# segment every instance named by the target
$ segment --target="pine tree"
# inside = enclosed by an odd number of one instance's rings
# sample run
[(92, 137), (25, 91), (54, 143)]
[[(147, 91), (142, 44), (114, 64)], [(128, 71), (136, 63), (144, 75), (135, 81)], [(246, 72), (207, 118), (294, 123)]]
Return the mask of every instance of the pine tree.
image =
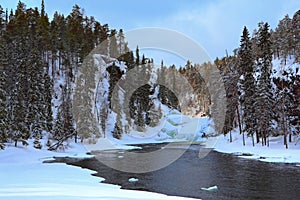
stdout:
[(64, 141), (64, 120), (63, 115), (61, 109), (58, 109), (58, 112), (55, 121), (54, 120), (53, 132), (50, 139), (56, 141), (53, 145), (48, 148), (50, 150), (56, 150), (62, 146), (62, 142)]
[(15, 30), (7, 33), (10, 40), (14, 41), (9, 44), (9, 58), (10, 56), (9, 63), (10, 67), (9, 74), (10, 80), (8, 80), (8, 84), (9, 107), (9, 134), (10, 139), (14, 141), (16, 147), (18, 142), (27, 140), (30, 136), (30, 118), (28, 110), (29, 108), (29, 94), (28, 96), (30, 75), (27, 70), (30, 65), (28, 60), (30, 59), (30, 41), (25, 38), (28, 37), (28, 27), (25, 25), (29, 23), (26, 18), (25, 7), (23, 3), (19, 2), (14, 18), (8, 23)]
[[(229, 130), (230, 136), (230, 142), (232, 142), (231, 130), (234, 129), (236, 123), (239, 127), (240, 134), (242, 134), (240, 120), (240, 114), (238, 98), (238, 81), (239, 75), (237, 71), (238, 69), (236, 66), (236, 59), (233, 57), (227, 57), (223, 59), (225, 67), (224, 66), (223, 69), (222, 75), (226, 92), (226, 101), (227, 99), (226, 106), (227, 106), (225, 122), (225, 132), (226, 134)], [(243, 143), (244, 145), (244, 141), (243, 139)], [(234, 120), (237, 119), (239, 120)]]
[(57, 115), (55, 120), (52, 138), (56, 141), (55, 144), (50, 147), (49, 146), (49, 150), (55, 150), (59, 148), (64, 148), (64, 142), (76, 135), (75, 132), (73, 119), (72, 106), (69, 92), (70, 92), (69, 88), (63, 87), (62, 98), (61, 100), (62, 102), (58, 109)]
[(257, 89), (258, 94), (255, 101), (256, 109), (258, 113), (258, 118), (257, 128), (262, 138), (262, 144), (267, 146), (267, 138), (273, 134), (272, 124), (273, 110), (273, 106), (274, 102), (273, 98), (271, 80), (272, 60), (271, 43), (270, 38), (269, 27), (268, 23), (264, 23), (259, 32), (259, 41), (258, 46), (260, 51), (260, 55), (258, 61), (259, 72), (260, 74), (258, 78)]
[(297, 62), (300, 62), (300, 50), (299, 52), (300, 46), (300, 10), (298, 10), (294, 15), (292, 21), (292, 34), (294, 39), (294, 43), (293, 48), (294, 46), (294, 52), (295, 58)]
[(279, 82), (276, 93), (276, 106), (277, 122), (278, 126), (279, 134), (284, 136), (284, 144), (286, 148), (288, 148), (288, 144), (287, 137), (289, 134), (289, 127), (293, 125), (291, 123), (291, 119), (289, 119), (289, 117), (293, 108), (292, 103), (292, 93), (289, 88), (287, 82), (283, 80), (279, 80)]
[(249, 33), (247, 28), (245, 27), (244, 26), (243, 34), (241, 38), (241, 42), (240, 47), (238, 58), (239, 58), (239, 65), (240, 73), (243, 77), (241, 81), (241, 92), (240, 99), (243, 111), (244, 131), (246, 131), (249, 136), (252, 136), (253, 145), (254, 145), (254, 141), (253, 136), (255, 132), (254, 128), (256, 123), (255, 114), (255, 110), (253, 106), (254, 104), (255, 83), (254, 74), (254, 61), (252, 52), (251, 41), (249, 37)]
[(94, 37), (98, 38), (96, 40), (96, 44), (100, 44), (100, 46), (99, 53), (103, 55), (108, 55), (109, 51), (108, 45), (109, 45), (108, 41), (109, 33), (109, 28), (108, 24), (105, 24), (101, 26), (100, 23), (97, 23), (95, 24)]
[(118, 33), (118, 38), (117, 36), (118, 42), (118, 49), (119, 55), (124, 55), (124, 54), (129, 52), (129, 50), (127, 42), (126, 43), (124, 34), (123, 29), (120, 29)]
[(7, 23), (5, 18), (7, 18), (3, 16), (5, 12), (4, 11), (2, 7), (1, 6), (0, 4), (0, 37), (2, 37), (4, 29)]
[[(28, 113), (28, 117), (30, 121), (31, 127), (35, 140), (38, 141), (43, 138), (42, 137), (42, 132), (44, 128), (44, 124), (43, 123), (45, 120), (45, 115), (43, 105), (44, 107), (44, 99), (42, 98), (44, 91), (43, 78), (42, 63), (32, 57), (32, 61), (35, 61), (29, 66), (32, 66), (28, 69), (30, 72), (30, 83), (29, 90), (28, 92), (30, 101), (29, 106)], [(35, 54), (34, 56), (37, 56), (37, 58), (40, 58), (40, 55), (36, 55), (35, 53), (36, 52), (32, 52), (32, 54)]]
[(293, 52), (294, 45), (292, 33), (292, 21), (289, 17), (287, 14), (279, 23), (273, 35), (275, 35), (273, 40), (275, 44), (273, 45), (276, 46), (274, 54), (276, 54), (278, 58), (279, 56), (284, 58), (285, 63), (286, 65), (286, 62), (287, 56), (292, 54)]
[(158, 76), (158, 79), (157, 77), (159, 84), (160, 82), (159, 88), (158, 99), (160, 100), (162, 104), (167, 105), (167, 95), (166, 90), (167, 92), (165, 85), (166, 80), (164, 79), (166, 79), (165, 74), (166, 76), (166, 68), (163, 63), (163, 62), (162, 60), (160, 68), (157, 72)]
[(29, 129), (27, 117), (28, 109), (26, 100), (24, 98), (25, 90), (28, 91), (24, 85), (23, 86), (24, 80), (24, 74), (20, 73), (17, 78), (16, 86), (14, 90), (13, 91), (14, 95), (11, 98), (11, 110), (10, 117), (11, 117), (9, 126), (10, 128), (9, 132), (9, 136), (15, 143), (16, 147), (19, 141), (25, 142), (30, 136), (29, 131)]
[(43, 78), (44, 84), (44, 91), (43, 95), (44, 107), (44, 130), (50, 133), (52, 132), (53, 127), (53, 123), (52, 100), (53, 82), (53, 81), (47, 73), (45, 73)]
[(77, 61), (79, 57), (80, 52), (82, 48), (81, 49), (81, 44), (83, 40), (84, 36), (84, 32), (82, 24), (83, 24), (83, 12), (81, 8), (76, 4), (73, 7), (72, 12), (68, 15), (66, 19), (67, 27), (67, 40), (69, 44), (70, 50), (73, 54), (74, 52), (74, 60)]
[(50, 60), (49, 59), (48, 51), (50, 47), (50, 26), (49, 19), (45, 11), (45, 7), (44, 0), (42, 0), (41, 7), (41, 12), (39, 18), (38, 16), (37, 25), (37, 34), (38, 48), (42, 53), (42, 59), (46, 61)]
[(0, 41), (0, 149), (3, 149), (4, 147), (4, 142), (6, 142), (7, 138), (7, 130), (8, 126), (7, 117), (6, 95), (6, 89), (5, 91), (6, 82), (6, 78), (7, 76), (6, 71), (8, 63), (5, 53), (4, 41), (1, 38)]
[(136, 56), (135, 54), (136, 61), (135, 62), (137, 66), (138, 64), (139, 66), (140, 62), (139, 49), (137, 45), (136, 52)]

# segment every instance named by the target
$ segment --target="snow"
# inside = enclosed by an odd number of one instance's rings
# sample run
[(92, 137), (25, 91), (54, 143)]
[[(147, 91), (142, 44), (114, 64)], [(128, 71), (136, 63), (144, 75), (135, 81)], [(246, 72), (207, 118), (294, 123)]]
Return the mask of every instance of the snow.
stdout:
[[(29, 199), (33, 200), (48, 199), (70, 199), (74, 200), (85, 199), (126, 200), (137, 200), (144, 199), (148, 200), (152, 199), (161, 200), (173, 200), (188, 199), (188, 198), (169, 196), (150, 192), (126, 190), (120, 189), (120, 186), (101, 183), (98, 182), (105, 180), (91, 175), (94, 171), (59, 163), (47, 164), (42, 162), (46, 160), (51, 160), (55, 156), (62, 157), (66, 156), (80, 158), (87, 157), (86, 150), (82, 144), (71, 144), (70, 149), (63, 153), (53, 152), (45, 150), (37, 150), (32, 147), (32, 140), (31, 143), (28, 147), (20, 147), (16, 148), (8, 145), (4, 151), (0, 151), (0, 172), (1, 176), (0, 193), (0, 199), (4, 199), (8, 200), (12, 199), (17, 200)], [(136, 181), (134, 178), (132, 181)]]
[(260, 145), (262, 144), (256, 144), (253, 148), (252, 143), (252, 138), (245, 135), (246, 140), (246, 144), (244, 147), (242, 141), (242, 135), (238, 134), (238, 129), (235, 129), (232, 133), (233, 142), (231, 144), (229, 141), (229, 133), (225, 136), (219, 136), (217, 143), (214, 148), (214, 150), (219, 152), (233, 154), (238, 156), (242, 158), (253, 159), (266, 162), (281, 163), (300, 163), (300, 143), (296, 143), (299, 139), (296, 137), (293, 138), (293, 142), (288, 144), (288, 148), (287, 150), (283, 144), (283, 137), (270, 137), (270, 147)]
[[(28, 147), (20, 147), (16, 148), (8, 145), (4, 151), (0, 151), (0, 173), (2, 180), (0, 187), (0, 199), (94, 199), (123, 199), (127, 200), (136, 199), (188, 199), (186, 198), (169, 196), (148, 192), (124, 190), (120, 189), (120, 186), (101, 183), (104, 179), (90, 175), (96, 172), (90, 170), (84, 169), (60, 163), (48, 164), (43, 163), (43, 161), (50, 160), (55, 156), (60, 157), (66, 157), (85, 158), (89, 157), (86, 153), (87, 151), (117, 149), (126, 150), (135, 149), (140, 147), (128, 145), (152, 143), (177, 142), (202, 143), (209, 149), (214, 148), (215, 151), (233, 154), (242, 158), (253, 159), (261, 161), (270, 162), (296, 163), (300, 165), (300, 143), (297, 145), (298, 138), (294, 137), (292, 143), (289, 143), (289, 149), (285, 149), (282, 137), (274, 137), (270, 138), (270, 147), (264, 146), (257, 144), (253, 147), (251, 138), (246, 137), (246, 147), (242, 143), (242, 135), (239, 134), (237, 128), (232, 132), (233, 142), (229, 143), (229, 135), (216, 137), (202, 138), (203, 134), (208, 135), (214, 135), (213, 122), (208, 118), (193, 118), (183, 115), (178, 111), (167, 107), (156, 100), (154, 102), (156, 107), (161, 106), (163, 114), (163, 116), (158, 125), (154, 127), (146, 127), (144, 132), (140, 132), (132, 129), (129, 134), (124, 134), (120, 140), (113, 138), (111, 134), (106, 134), (106, 138), (99, 138), (96, 144), (78, 144), (70, 143), (66, 152), (50, 152), (46, 150), (37, 150), (33, 148), (31, 140)], [(105, 68), (114, 62), (122, 71), (126, 71), (127, 67), (124, 63), (96, 53), (93, 58), (98, 68), (98, 73), (95, 77), (96, 89), (99, 94), (97, 98), (96, 107), (100, 110), (101, 106), (107, 101), (107, 93), (109, 86), (109, 75)], [(283, 69), (291, 73), (291, 75), (300, 75), (300, 64), (294, 64), (294, 58), (292, 57), (287, 59), (287, 64), (284, 66), (282, 60), (278, 59), (273, 60), (273, 73), (272, 77), (289, 78), (283, 76)], [(54, 117), (56, 116), (58, 107), (60, 103), (61, 90), (60, 86), (65, 82), (65, 77), (59, 76), (54, 82), (54, 87), (58, 98), (53, 100), (54, 107), (53, 112)], [(113, 130), (115, 119), (115, 113), (111, 112), (108, 117), (107, 126), (107, 133)], [(206, 188), (201, 188), (202, 190), (213, 191), (218, 189), (217, 185)], [(205, 156), (210, 152), (200, 148), (199, 156)], [(140, 181), (133, 177), (127, 180), (132, 183)], [(151, 76), (150, 82), (155, 82), (157, 76)], [(118, 155), (118, 160), (125, 157), (122, 155)], [(153, 96), (157, 96), (158, 88), (157, 88)], [(124, 121), (125, 116), (121, 117)], [(121, 92), (119, 96), (123, 97)]]
[[(107, 132), (106, 137), (99, 138), (96, 144), (90, 144), (86, 143), (85, 146), (89, 151), (119, 149), (129, 150), (132, 149), (141, 149), (133, 144), (149, 144), (173, 142), (177, 142), (200, 143), (204, 142), (208, 139), (202, 138), (203, 132), (207, 135), (214, 134), (214, 130), (210, 119), (205, 117), (201, 118), (193, 118), (186, 116), (182, 114), (177, 110), (168, 108), (166, 105), (160, 104), (162, 109), (163, 115), (158, 125), (154, 127), (149, 126), (145, 128), (145, 131), (141, 132), (135, 130), (131, 130), (128, 134), (123, 134), (121, 139), (116, 139), (112, 137), (112, 134), (108, 133), (113, 130), (114, 122), (113, 112), (109, 115), (113, 117), (108, 118), (107, 127)], [(159, 102), (155, 101), (157, 107)]]
[[(283, 79), (287, 81), (290, 81), (292, 76), (300, 75), (300, 64), (296, 62), (294, 56), (291, 56), (286, 59), (286, 63), (285, 64), (284, 59), (278, 59), (280, 58), (275, 59), (272, 61), (273, 69), (272, 68), (273, 72), (272, 77), (275, 78), (279, 78)], [(284, 72), (288, 72), (288, 73), (285, 77), (283, 74)]]
[(175, 142), (180, 142), (184, 141), (191, 142), (203, 142), (206, 140), (201, 137), (203, 133), (212, 134), (213, 132), (209, 124), (211, 122), (209, 118), (192, 118), (181, 114), (176, 110), (169, 109), (162, 105), (162, 109), (165, 115), (157, 126), (153, 127), (147, 127), (145, 131), (141, 132), (133, 130), (128, 134), (124, 134), (120, 140), (115, 139), (109, 136), (105, 139), (107, 140), (115, 145), (136, 144), (156, 143)]
[[(238, 156), (243, 158), (254, 159), (261, 161), (279, 163), (300, 163), (300, 144), (298, 141), (300, 140), (297, 136), (293, 136), (293, 140), (292, 143), (288, 143), (288, 149), (286, 149), (283, 143), (283, 136), (275, 137), (270, 137), (270, 147), (260, 145), (262, 144), (256, 144), (253, 148), (252, 143), (252, 138), (246, 136), (247, 134), (245, 133), (246, 140), (246, 144), (244, 147), (242, 141), (242, 135), (238, 134), (238, 129), (235, 129), (232, 133), (233, 141), (231, 144), (229, 141), (229, 133), (225, 136), (220, 136), (216, 138), (217, 144), (213, 146), (215, 150), (219, 152), (234, 154)], [(272, 78), (279, 78), (288, 81), (292, 81), (291, 77), (294, 76), (300, 75), (300, 64), (295, 62), (294, 56), (289, 56), (286, 60), (279, 58), (273, 59), (272, 64), (273, 65), (272, 72)], [(276, 87), (273, 83), (274, 89)]]

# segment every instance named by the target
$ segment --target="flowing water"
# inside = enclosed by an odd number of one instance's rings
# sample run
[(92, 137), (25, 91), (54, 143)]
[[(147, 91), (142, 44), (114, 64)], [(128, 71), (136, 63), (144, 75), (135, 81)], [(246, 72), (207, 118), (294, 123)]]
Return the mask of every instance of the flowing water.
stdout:
[[(77, 160), (65, 158), (59, 161), (97, 171), (95, 175), (105, 178), (105, 183), (117, 184), (126, 189), (140, 190), (156, 192), (171, 195), (217, 200), (223, 200), (239, 199), (244, 200), (249, 199), (274, 199), (295, 200), (300, 199), (300, 167), (293, 164), (278, 164), (261, 162), (254, 160), (239, 158), (233, 155), (220, 153), (212, 151), (205, 157), (201, 159), (197, 158), (201, 145), (191, 145), (187, 151), (177, 160), (166, 167), (156, 171), (138, 174), (122, 172), (118, 171), (106, 166), (95, 158), (89, 159)], [(133, 160), (125, 158), (129, 151), (119, 150), (99, 152), (95, 154), (104, 155), (108, 155), (106, 159), (114, 159), (117, 165), (130, 165), (134, 164)], [(150, 144), (146, 145), (140, 145), (143, 150), (130, 150), (136, 152), (148, 152), (162, 148), (166, 144)], [(207, 191), (200, 189), (212, 186), (217, 186), (218, 190)], [(137, 178), (138, 182), (130, 182), (128, 178)], [(165, 157), (159, 157), (155, 162), (159, 162)], [(167, 149), (172, 155), (173, 148)], [(143, 154), (134, 154), (137, 156), (143, 156)]]

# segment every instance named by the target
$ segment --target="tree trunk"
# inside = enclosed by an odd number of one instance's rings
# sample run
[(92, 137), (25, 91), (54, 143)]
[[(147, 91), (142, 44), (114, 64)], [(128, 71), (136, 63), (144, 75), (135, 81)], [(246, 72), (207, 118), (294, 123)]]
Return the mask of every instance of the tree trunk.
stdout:
[(238, 102), (236, 105), (236, 110), (238, 118), (239, 131), (241, 135), (242, 134), (243, 134), (243, 145), (245, 146), (245, 139), (243, 131), (242, 133), (242, 128), (241, 123), (240, 115), (238, 107)]
[(75, 143), (77, 143), (77, 131), (75, 129)]
[(51, 58), (52, 66), (52, 77), (54, 80), (55, 76), (55, 70), (56, 72), (55, 67), (55, 59), (54, 52), (52, 52), (52, 60)]
[(284, 144), (286, 147), (286, 149), (288, 149), (287, 136), (285, 133), (284, 138)]
[(252, 132), (251, 136), (252, 138), (252, 144), (254, 148), (255, 145), (254, 140), (254, 136)]
[(242, 132), (242, 128), (241, 125), (240, 114), (238, 108), (238, 104), (236, 104), (236, 110), (238, 118), (239, 131), (241, 135)]
[(263, 139), (264, 143), (264, 146), (267, 146), (267, 138), (266, 131), (263, 132), (264, 141)]
[(260, 141), (258, 130), (256, 130), (256, 142), (257, 144), (261, 142)]

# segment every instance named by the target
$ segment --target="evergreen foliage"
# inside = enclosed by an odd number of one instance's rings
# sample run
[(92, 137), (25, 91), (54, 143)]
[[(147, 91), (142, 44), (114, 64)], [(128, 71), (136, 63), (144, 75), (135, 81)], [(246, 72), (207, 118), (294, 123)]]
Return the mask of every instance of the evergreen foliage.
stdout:
[(248, 135), (253, 136), (255, 132), (254, 128), (256, 123), (255, 110), (254, 106), (253, 106), (255, 102), (255, 92), (254, 65), (254, 61), (252, 51), (252, 47), (248, 29), (244, 26), (243, 34), (241, 38), (241, 43), (238, 56), (239, 61), (238, 62), (240, 73), (243, 77), (241, 81), (241, 91), (240, 100), (242, 105), (243, 111), (244, 131), (248, 133)]
[[(87, 17), (79, 6), (75, 5), (69, 15), (65, 16), (55, 11), (53, 18), (49, 18), (45, 10), (44, 0), (41, 0), (41, 9), (35, 8), (27, 8), (25, 4), (19, 1), (16, 9), (9, 12), (0, 6), (0, 149), (4, 148), (5, 142), (13, 142), (16, 146), (21, 142), (26, 145), (28, 139), (34, 139), (35, 148), (42, 148), (41, 140), (47, 138), (49, 150), (55, 150), (64, 147), (65, 143), (69, 138), (75, 138), (76, 142), (78, 132), (82, 141), (86, 140), (94, 142), (99, 136), (105, 136), (107, 129), (107, 122), (112, 110), (111, 102), (115, 101), (114, 110), (121, 110), (116, 113), (113, 136), (119, 139), (133, 127), (138, 127), (142, 132), (145, 127), (155, 125), (163, 115), (161, 105), (156, 106), (153, 98), (157, 98), (161, 103), (169, 107), (194, 116), (200, 113), (207, 115), (217, 112), (211, 105), (209, 93), (203, 78), (198, 72), (202, 68), (209, 68), (210, 63), (198, 65), (187, 61), (186, 66), (178, 68), (174, 65), (166, 67), (162, 62), (161, 67), (153, 72), (153, 60), (141, 55), (138, 46), (134, 52), (128, 49), (123, 30), (110, 29), (108, 24), (102, 24), (91, 17)], [(227, 110), (224, 129), (220, 131), (227, 133), (239, 125), (243, 132), (247, 132), (249, 136), (256, 137), (256, 142), (262, 141), (262, 145), (268, 145), (268, 136), (279, 135), (284, 135), (286, 148), (292, 135), (299, 135), (300, 125), (300, 76), (283, 70), (284, 77), (272, 79), (272, 58), (281, 58), (285, 65), (287, 60), (295, 58), (295, 62), (300, 62), (300, 11), (297, 11), (291, 19), (287, 14), (274, 30), (270, 30), (268, 23), (259, 23), (258, 29), (253, 31), (252, 38), (245, 26), (240, 45), (234, 55), (216, 59), (215, 63), (220, 71), (225, 85), (227, 101)], [(106, 56), (108, 60), (112, 57), (113, 62), (108, 64), (105, 72), (100, 78), (98, 86), (91, 77), (95, 77), (93, 58), (89, 59), (88, 63), (83, 63), (88, 54), (101, 43), (100, 55)], [(183, 75), (194, 89), (195, 95), (185, 99), (191, 109), (183, 111), (174, 91), (178, 91), (183, 93), (185, 89), (177, 78), (178, 74)], [(105, 87), (103, 79), (108, 81), (108, 91), (103, 91), (96, 101), (93, 93)], [(130, 70), (138, 70), (134, 77), (122, 76)], [(131, 94), (123, 93), (136, 85), (140, 86)], [(73, 113), (73, 108), (82, 105), (86, 105), (78, 113)], [(84, 64), (89, 66), (83, 74), (77, 74)], [(127, 103), (121, 101), (121, 98), (130, 100), (128, 109), (123, 106)], [(101, 103), (101, 107), (98, 111), (93, 107), (97, 101)], [(118, 65), (124, 62), (127, 67), (123, 72)], [(130, 82), (124, 86), (117, 84), (120, 80)], [(92, 118), (97, 111), (98, 121)], [(118, 94), (112, 98), (114, 89)], [(215, 74), (209, 74), (213, 80)], [(74, 94), (75, 84), (78, 90)]]

